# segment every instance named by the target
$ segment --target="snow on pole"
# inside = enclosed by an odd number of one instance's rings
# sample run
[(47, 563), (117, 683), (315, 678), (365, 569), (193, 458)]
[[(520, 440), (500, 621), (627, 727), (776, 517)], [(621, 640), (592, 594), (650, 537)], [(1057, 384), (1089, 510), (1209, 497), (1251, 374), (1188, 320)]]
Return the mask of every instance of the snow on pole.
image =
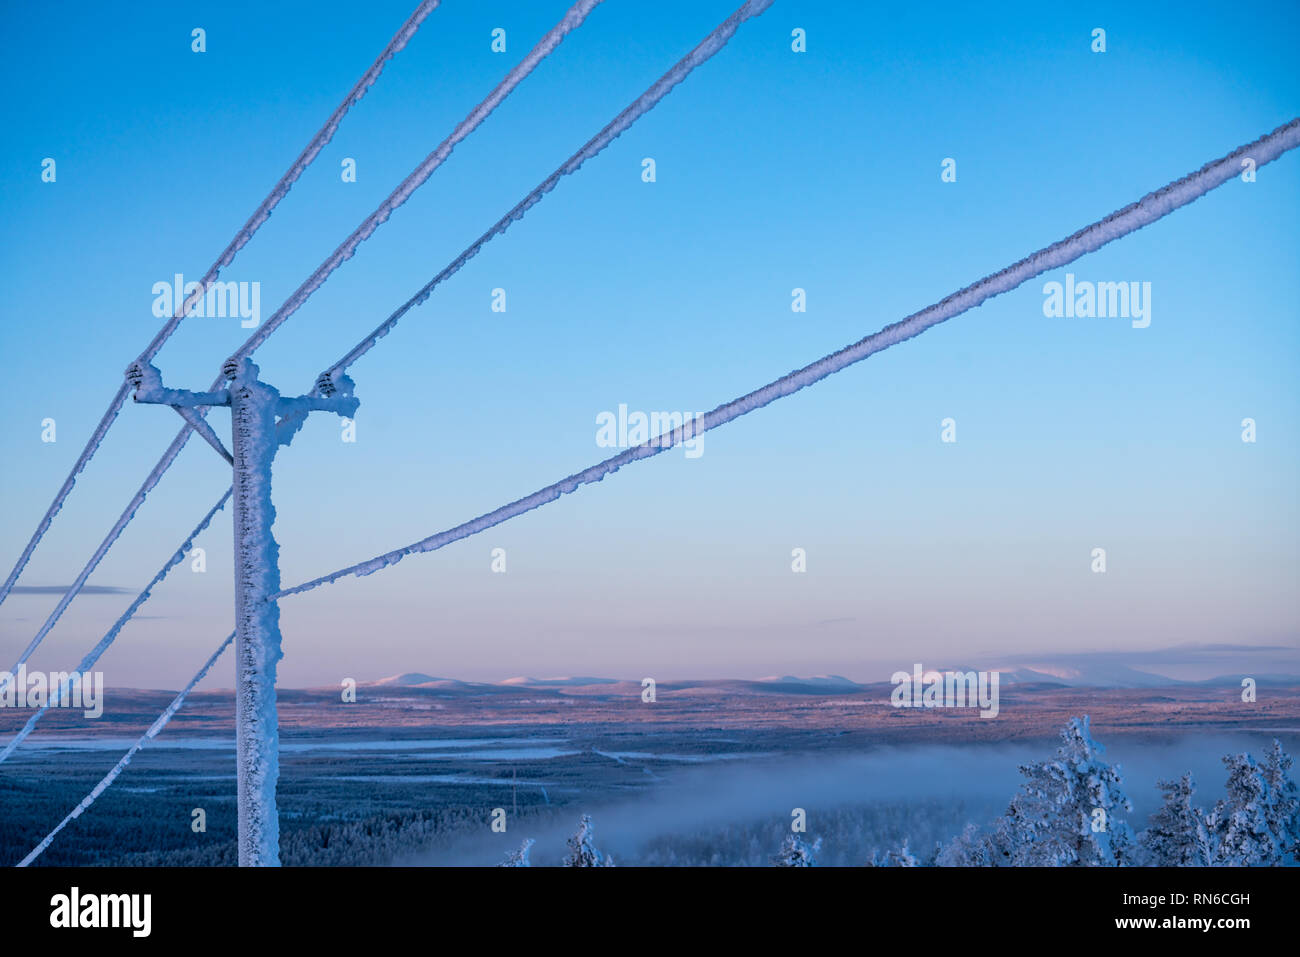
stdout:
[(248, 356), (313, 294), (341, 264), (352, 257), (361, 243), (370, 237), (432, 174), (448, 157), (456, 146), (479, 126), (495, 109), (560, 43), (570, 32), (582, 24), (589, 12), (603, 0), (577, 0), (565, 15), (471, 112), (435, 150), (426, 157), (281, 306), (278, 310), (251, 335), (235, 354), (236, 358)]
[(0, 762), (5, 761), (25, 738), (34, 730), (35, 726), (54, 702), (62, 700), (74, 684), (75, 677), (89, 670), (113, 642), (126, 624), (150, 597), (152, 590), (160, 584), (174, 566), (180, 563), (192, 546), (193, 540), (206, 529), (218, 511), (222, 509), (232, 494), (232, 490), (228, 490), (209, 511), (131, 604), (102, 638), (83, 658), (69, 677), (62, 682), (57, 690), (50, 688), (45, 702), (36, 710), (16, 736), (0, 752)]
[[(226, 404), (232, 409), (232, 488), (212, 510), (200, 530), (228, 497), (234, 497), (234, 566), (236, 618), (236, 731), (239, 864), (243, 866), (277, 866), (279, 862), (278, 817), (274, 798), (278, 776), (278, 727), (275, 696), (276, 666), (282, 656), (277, 606), (266, 598), (279, 587), (278, 549), (272, 533), (275, 513), (271, 498), (272, 463), (277, 449), (291, 439), (298, 428), (278, 428), (277, 418), (293, 411), (325, 410), (348, 416), (355, 415), (359, 400), (349, 394), (337, 398), (301, 397), (283, 400), (276, 389), (257, 380), (258, 367), (248, 358), (233, 357), (224, 362), (220, 378), (231, 380), (228, 389), (199, 392), (165, 388), (158, 370), (148, 363), (134, 363), (127, 371), (127, 380), (135, 388), (135, 401), (188, 410)], [(109, 633), (96, 651), (108, 646), (115, 632)], [(148, 596), (145, 591), (123, 620)]]
[(240, 866), (279, 866), (279, 836), (274, 794), (278, 777), (278, 729), (275, 694), (276, 667), (281, 655), (277, 604), (264, 600), (279, 587), (278, 548), (271, 531), (275, 513), (271, 500), (271, 465), (277, 446), (275, 439), (275, 418), (279, 395), (274, 388), (256, 380), (257, 366), (242, 359), (230, 385), (233, 456), (236, 642), (236, 699), (238, 834), (238, 858)]
[(1060, 267), (1165, 216), (1239, 175), (1243, 158), (1252, 158), (1258, 168), (1300, 145), (1300, 117), (1279, 128), (1060, 241), (1056, 242), (904, 319), (705, 414), (683, 422), (681, 426), (477, 518), (404, 547), (346, 567), (276, 593), (273, 599), (301, 593), (350, 575), (366, 576), (396, 563), (408, 555), (432, 551), (485, 530), (555, 500), (581, 486), (600, 481), (623, 466), (654, 455), (821, 380), (884, 349), (915, 336), (934, 325), (973, 309), (991, 297), (1011, 290), (1046, 271)]
[(483, 234), (323, 375), (336, 379), (392, 330), (400, 319), (412, 308), (423, 303), (437, 286), (455, 274), (493, 238), (504, 233), (512, 223), (519, 220), (566, 176), (576, 172), (589, 160), (601, 152), (656, 105), (697, 67), (704, 63), (725, 46), (743, 22), (764, 12), (773, 0), (751, 0), (726, 19), (692, 50)]
[(277, 665), (282, 655), (277, 603), (266, 599), (279, 588), (278, 547), (271, 532), (276, 513), (271, 498), (272, 462), (281, 443), (277, 428), (277, 416), (293, 409), (324, 410), (352, 416), (359, 402), (352, 396), (329, 399), (302, 397), (283, 400), (276, 389), (257, 380), (258, 367), (248, 358), (232, 357), (223, 365), (223, 374), (232, 380), (228, 391), (232, 418), (236, 634), (236, 730), (238, 826), (238, 857), (240, 866), (279, 866), (279, 834), (275, 792), (278, 779), (278, 726), (275, 685)]
[[(388, 61), (405, 47), (427, 16), (438, 7), (440, 0), (423, 0), (373, 64), (360, 79), (248, 220), (205, 274), (197, 290), (181, 304), (137, 360), (146, 364), (154, 358), (188, 312), (253, 236), (319, 153), (330, 141), (351, 106), (360, 101), (378, 79)], [(0, 605), (4, 602), (75, 485), (76, 479), (96, 453), (124, 404), (130, 388), (124, 383), (118, 390), (64, 482), (0, 589)]]
[(139, 751), (163, 729), (181, 706), (190, 692), (207, 674), (220, 656), (236, 637), (233, 631), (224, 640), (184, 689), (180, 691), (159, 717), (97, 785), (17, 866), (26, 867), (44, 852), (63, 828), (90, 807), (94, 802), (114, 781), (126, 767), (134, 756)]

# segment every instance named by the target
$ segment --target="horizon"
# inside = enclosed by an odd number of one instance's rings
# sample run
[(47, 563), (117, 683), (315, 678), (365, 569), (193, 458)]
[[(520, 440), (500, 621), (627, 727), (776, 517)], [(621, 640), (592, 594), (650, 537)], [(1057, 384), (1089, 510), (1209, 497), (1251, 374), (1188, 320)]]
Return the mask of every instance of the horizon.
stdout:
[[(1123, 688), (1125, 673), (1159, 679), (1166, 684), (1201, 684), (1239, 681), (1243, 677), (1253, 677), (1260, 685), (1300, 682), (1300, 652), (1278, 646), (1237, 646), (1219, 645), (1177, 646), (1145, 652), (1128, 652), (1118, 656), (1101, 653), (1023, 655), (1016, 662), (997, 659), (921, 663), (925, 673), (980, 670), (1015, 676), (1027, 672), (1042, 676), (1027, 681), (1056, 680), (1069, 687)], [(646, 678), (594, 673), (489, 675), (479, 671), (476, 677), (411, 670), (369, 677), (346, 676), (361, 686), (391, 683), (398, 686), (398, 679), (421, 678), (428, 682), (444, 681), (475, 685), (545, 685), (578, 687), (580, 682), (638, 684)], [(809, 681), (820, 679), (841, 679), (861, 687), (889, 684), (893, 671), (869, 677), (860, 671), (849, 674), (787, 671), (765, 674), (739, 672), (653, 676), (658, 686), (686, 683)], [(1158, 665), (1159, 656), (1175, 652), (1183, 659), (1190, 653), (1211, 653), (1215, 657), (1190, 666), (1185, 660)], [(1224, 670), (1228, 662), (1216, 656), (1266, 656), (1251, 667)], [(336, 687), (339, 683), (291, 685), (281, 681), (279, 687), (290, 690), (315, 690)], [(174, 691), (154, 685), (110, 684), (110, 688), (145, 691)], [(230, 691), (234, 689), (211, 681), (201, 689), (209, 692)], [(26, 668), (28, 675), (42, 669)]]

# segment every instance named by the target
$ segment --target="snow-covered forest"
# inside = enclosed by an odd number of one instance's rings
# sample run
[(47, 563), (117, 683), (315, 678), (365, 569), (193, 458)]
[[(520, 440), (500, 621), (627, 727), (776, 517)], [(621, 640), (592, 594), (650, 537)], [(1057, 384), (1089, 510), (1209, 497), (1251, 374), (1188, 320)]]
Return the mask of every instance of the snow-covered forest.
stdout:
[[(1276, 740), (1238, 737), (1156, 746), (1167, 759), (1153, 765), (1146, 749), (1123, 746), (1124, 759), (1142, 764), (1140, 774), (1111, 762), (1083, 717), (1067, 722), (1055, 747), (1046, 742), (1016, 750), (954, 749), (923, 754), (888, 747), (872, 753), (869, 765), (792, 762), (783, 758), (750, 766), (694, 765), (677, 789), (668, 778), (632, 788), (637, 770), (589, 750), (566, 759), (537, 759), (528, 777), (569, 775), (568, 786), (522, 787), (514, 799), (485, 774), (481, 784), (413, 783), (378, 786), (386, 769), (399, 783), (410, 769), (382, 750), (371, 766), (364, 752), (310, 753), (282, 788), (280, 856), (285, 866), (444, 865), (509, 866), (1249, 866), (1297, 864), (1300, 804), (1290, 758)], [(131, 787), (109, 792), (103, 813), (82, 815), (42, 863), (153, 866), (232, 866), (237, 862), (233, 787), (216, 774), (227, 759), (225, 752), (199, 749), (163, 752), (139, 769)], [(49, 778), (21, 779), (0, 817), (0, 838), (19, 855), (48, 828), (48, 818), (101, 773), (93, 752), (80, 759), (87, 766), (57, 789), (51, 804)], [(188, 823), (196, 802), (209, 810), (209, 832), (194, 835)], [(509, 811), (508, 833), (493, 833), (491, 810), (501, 802)], [(806, 830), (792, 831), (791, 803), (804, 805)], [(900, 788), (876, 786), (891, 770), (914, 783)], [(361, 793), (354, 789), (362, 771), (376, 772)], [(209, 790), (196, 794), (193, 780), (206, 778)], [(1207, 776), (1218, 765), (1224, 777)]]
[[(820, 863), (856, 863), (867, 866), (1277, 866), (1300, 864), (1300, 794), (1291, 773), (1292, 761), (1276, 739), (1261, 760), (1247, 753), (1225, 754), (1226, 796), (1209, 808), (1197, 807), (1191, 773), (1157, 783), (1164, 801), (1141, 830), (1128, 817), (1132, 809), (1119, 766), (1106, 762), (1104, 747), (1091, 737), (1088, 716), (1072, 719), (1060, 732), (1061, 743), (1052, 758), (1019, 767), (1023, 781), (1002, 815), (983, 826), (972, 822), (947, 840), (925, 845), (914, 834), (874, 848), (859, 861), (844, 860), (851, 848), (830, 848), (825, 836), (789, 832), (764, 861), (759, 828), (729, 828), (723, 839), (737, 850), (732, 858), (722, 858), (715, 846), (707, 855), (694, 856), (677, 838), (663, 839), (650, 848), (642, 864), (816, 866)], [(597, 848), (591, 815), (583, 814), (576, 834), (569, 841), (564, 866), (613, 866), (613, 860)], [(838, 812), (829, 816), (835, 838), (853, 837), (861, 848), (863, 815)], [(531, 839), (527, 839), (501, 866), (530, 866)]]

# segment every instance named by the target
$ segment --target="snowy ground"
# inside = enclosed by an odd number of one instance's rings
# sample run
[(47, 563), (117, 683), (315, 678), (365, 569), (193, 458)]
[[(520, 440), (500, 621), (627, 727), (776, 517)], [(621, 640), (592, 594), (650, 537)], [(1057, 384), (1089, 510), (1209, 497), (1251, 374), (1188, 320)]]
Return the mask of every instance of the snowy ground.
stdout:
[[(458, 688), (386, 688), (347, 709), (331, 691), (286, 691), (281, 696), (284, 743), (279, 797), (285, 863), (494, 864), (526, 837), (535, 838), (534, 863), (557, 863), (581, 813), (593, 814), (599, 846), (621, 863), (765, 864), (788, 829), (793, 808), (806, 810), (809, 838), (823, 837), (822, 863), (856, 864), (907, 839), (918, 854), (953, 836), (968, 820), (983, 824), (1004, 809), (1017, 784), (1019, 763), (1050, 757), (1064, 715), (1091, 712), (1094, 735), (1122, 768), (1139, 829), (1157, 803), (1156, 779), (1192, 771), (1201, 787), (1197, 802), (1208, 806), (1222, 791), (1221, 755), (1238, 749), (1260, 753), (1275, 734), (1292, 754), (1300, 749), (1300, 698), (1293, 692), (1266, 695), (1250, 713), (1218, 688), (1117, 690), (1042, 688), (1005, 694), (1002, 716), (993, 721), (875, 707), (876, 691), (774, 693), (708, 683), (662, 693), (653, 707), (615, 684), (547, 689), (513, 686), (484, 693)], [(230, 694), (199, 694), (91, 810), (67, 827), (47, 852), (44, 863), (228, 863), (234, 846), (234, 761)], [(8, 864), (25, 854), (92, 786), (151, 717), (165, 693), (123, 692), (99, 723), (57, 714), (11, 758), (0, 817)], [(506, 809), (507, 833), (490, 830), (492, 808)], [(196, 834), (191, 827), (194, 808), (205, 809), (207, 830)]]

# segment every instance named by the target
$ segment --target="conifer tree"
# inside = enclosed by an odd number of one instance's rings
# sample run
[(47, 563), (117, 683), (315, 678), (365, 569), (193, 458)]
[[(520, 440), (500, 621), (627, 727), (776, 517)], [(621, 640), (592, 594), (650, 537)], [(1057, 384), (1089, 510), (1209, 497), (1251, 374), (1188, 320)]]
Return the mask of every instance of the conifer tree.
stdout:
[(1213, 860), (1213, 849), (1204, 814), (1191, 803), (1195, 789), (1191, 774), (1187, 773), (1177, 780), (1161, 781), (1157, 784), (1164, 793), (1164, 801), (1161, 808), (1151, 816), (1148, 827), (1141, 835), (1141, 846), (1144, 863), (1151, 866), (1197, 867), (1210, 865)]
[(509, 853), (503, 862), (498, 865), (500, 867), (530, 867), (531, 863), (529, 857), (530, 849), (535, 843), (534, 839), (528, 838), (523, 841), (518, 849)]
[(1293, 759), (1283, 751), (1279, 741), (1275, 738), (1262, 766), (1262, 772), (1269, 794), (1265, 816), (1281, 855), (1275, 864), (1285, 864), (1287, 858), (1300, 861), (1300, 794), (1290, 772)]
[(978, 827), (973, 823), (968, 823), (961, 833), (947, 844), (938, 846), (934, 865), (941, 867), (962, 867), (991, 866), (989, 840), (980, 835)]
[(1088, 716), (1072, 719), (1060, 732), (1062, 741), (1054, 760), (1020, 767), (1025, 780), (1003, 816), (996, 823), (988, 844), (993, 864), (1019, 866), (1118, 866), (1132, 862), (1133, 834), (1121, 814), (1132, 810), (1132, 804), (1123, 790), (1119, 769), (1104, 761), (1104, 747), (1091, 738)]
[(614, 866), (613, 859), (603, 854), (594, 846), (593, 839), (594, 831), (590, 815), (582, 814), (578, 831), (566, 841), (571, 851), (564, 866), (575, 867)]
[(1282, 849), (1269, 819), (1270, 789), (1262, 769), (1248, 753), (1226, 755), (1222, 761), (1228, 769), (1225, 798), (1217, 802), (1209, 818), (1209, 824), (1215, 848), (1214, 863), (1221, 866), (1258, 866), (1279, 863), (1282, 857)]
[(817, 839), (814, 843), (809, 844), (793, 833), (786, 836), (778, 853), (772, 859), (772, 865), (780, 867), (811, 867), (816, 866), (816, 855), (821, 846), (821, 838)]

